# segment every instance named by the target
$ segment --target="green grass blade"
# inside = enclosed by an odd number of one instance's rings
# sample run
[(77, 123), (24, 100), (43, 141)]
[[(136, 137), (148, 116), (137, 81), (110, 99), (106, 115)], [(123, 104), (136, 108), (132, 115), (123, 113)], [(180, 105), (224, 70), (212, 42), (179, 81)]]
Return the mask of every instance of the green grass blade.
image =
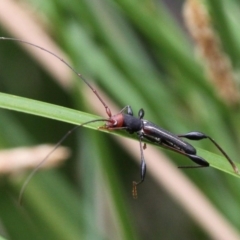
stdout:
[[(95, 120), (101, 118), (90, 114), (67, 108), (39, 101), (28, 99), (21, 97), (10, 95), (11, 94), (0, 93), (0, 107), (11, 110), (13, 110), (29, 114), (31, 114), (56, 120), (74, 124), (79, 125), (85, 122)], [(211, 166), (220, 170), (238, 177), (240, 177), (240, 175), (234, 174), (231, 167), (228, 163), (225, 158), (214, 154), (207, 151), (201, 150), (201, 156), (207, 160), (211, 165)], [(122, 136), (123, 135), (127, 137), (136, 138), (131, 135), (125, 133), (125, 134), (119, 131), (111, 131), (107, 133), (111, 133)], [(94, 123), (92, 124), (88, 124), (84, 126), (97, 130), (101, 125)]]
[[(99, 119), (99, 117), (86, 113), (81, 112), (76, 110), (63, 107), (52, 104), (39, 101), (21, 97), (8, 94), (4, 93), (0, 93), (0, 107), (6, 109), (12, 110), (20, 112), (48, 118), (73, 124), (78, 125), (88, 121)], [(92, 124), (90, 125), (86, 125), (87, 127), (97, 129), (97, 128), (96, 124)]]

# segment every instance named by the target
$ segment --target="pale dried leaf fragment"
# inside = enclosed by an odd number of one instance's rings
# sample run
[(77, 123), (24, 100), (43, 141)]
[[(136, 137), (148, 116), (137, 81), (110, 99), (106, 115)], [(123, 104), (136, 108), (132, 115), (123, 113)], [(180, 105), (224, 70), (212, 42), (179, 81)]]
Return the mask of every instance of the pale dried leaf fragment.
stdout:
[[(51, 152), (54, 147), (53, 145), (40, 145), (32, 147), (23, 147), (6, 150), (0, 150), (0, 175), (13, 174), (21, 172), (28, 169), (33, 169)], [(52, 168), (58, 166), (70, 156), (70, 150), (65, 147), (60, 147), (55, 150), (53, 154), (50, 155), (45, 163), (40, 168)]]

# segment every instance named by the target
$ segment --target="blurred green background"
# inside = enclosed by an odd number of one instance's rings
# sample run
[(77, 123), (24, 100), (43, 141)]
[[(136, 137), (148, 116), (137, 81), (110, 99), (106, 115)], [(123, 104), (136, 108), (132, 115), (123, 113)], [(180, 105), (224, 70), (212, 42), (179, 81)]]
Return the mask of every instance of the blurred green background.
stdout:
[[(88, 79), (95, 82), (120, 108), (131, 104), (135, 114), (142, 107), (145, 111), (145, 118), (175, 133), (183, 133), (194, 130), (205, 132), (219, 142), (234, 160), (238, 161), (240, 140), (239, 108), (228, 106), (219, 98), (214, 89), (208, 81), (201, 64), (195, 57), (193, 43), (181, 19), (182, 1), (167, 1), (167, 5), (161, 1), (140, 0), (90, 0), (63, 0), (47, 1), (23, 0), (17, 2), (29, 7), (33, 15), (37, 16), (48, 34), (61, 49), (66, 53), (76, 69)], [(63, 144), (71, 148), (73, 155), (63, 166), (57, 169), (39, 172), (31, 181), (24, 195), (24, 203), (21, 208), (17, 201), (20, 188), (26, 176), (1, 176), (0, 191), (0, 234), (8, 239), (170, 239), (211, 239), (210, 235), (189, 216), (177, 201), (173, 200), (148, 174), (140, 190), (138, 201), (133, 200), (131, 194), (131, 182), (139, 177), (139, 166), (125, 150), (108, 134), (81, 128), (67, 139)], [(66, 90), (54, 81), (47, 71), (17, 44), (13, 42), (0, 41), (0, 90), (3, 92), (90, 112), (87, 102), (77, 89), (81, 89), (83, 83), (73, 75), (76, 87)], [(0, 110), (0, 145), (2, 149), (46, 143), (56, 143), (72, 126), (68, 124), (21, 113), (4, 110)], [(216, 208), (230, 223), (233, 228), (240, 229), (239, 214), (240, 205), (239, 180), (211, 168), (199, 170), (183, 171), (199, 189), (203, 192)], [(240, 5), (238, 1), (231, 0), (219, 1), (216, 9), (216, 1), (208, 0), (209, 6), (214, 21), (219, 24), (221, 20), (225, 23), (219, 31), (223, 34), (226, 29), (232, 34), (224, 40), (223, 47), (235, 42), (232, 53), (226, 49), (237, 74), (239, 63), (237, 58), (240, 51), (239, 25)], [(167, 151), (176, 166), (189, 164), (189, 160)], [(215, 148), (206, 141), (192, 144), (216, 153)], [(0, 28), (0, 36), (14, 36), (1, 21)], [(177, 2), (176, 13), (170, 6)], [(102, 117), (107, 115), (102, 107)], [(92, 97), (98, 101), (92, 93)]]

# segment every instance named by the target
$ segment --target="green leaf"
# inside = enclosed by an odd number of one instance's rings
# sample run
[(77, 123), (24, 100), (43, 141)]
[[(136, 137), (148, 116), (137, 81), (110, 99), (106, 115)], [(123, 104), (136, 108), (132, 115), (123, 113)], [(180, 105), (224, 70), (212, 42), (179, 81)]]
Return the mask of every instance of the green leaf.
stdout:
[[(0, 93), (0, 107), (6, 109), (12, 110), (20, 112), (48, 118), (78, 125), (79, 125), (85, 122), (94, 120), (99, 119), (99, 117), (86, 113), (81, 112), (76, 110), (63, 107), (52, 104), (39, 101), (25, 98), (4, 93)], [(86, 127), (97, 129), (97, 128), (96, 124), (89, 124), (91, 125), (86, 125)]]
[[(9, 95), (11, 94), (0, 93), (0, 107), (11, 110), (13, 110), (25, 113), (39, 116), (48, 118), (73, 124), (78, 125), (82, 124), (86, 122), (101, 119), (101, 117), (96, 116), (83, 112), (44, 102), (38, 101), (17, 96)], [(212, 167), (230, 174), (236, 177), (240, 177), (240, 175), (233, 172), (233, 170), (225, 158), (205, 150), (198, 150), (202, 157), (208, 161)], [(137, 137), (133, 135), (128, 134), (123, 131), (105, 131), (108, 133), (126, 137), (131, 138), (137, 139)], [(91, 123), (82, 126), (87, 127), (95, 130), (99, 130), (99, 126), (103, 126), (98, 123)], [(159, 146), (157, 143), (153, 145)], [(154, 144), (149, 142), (147, 143)], [(240, 167), (240, 164), (237, 165)]]

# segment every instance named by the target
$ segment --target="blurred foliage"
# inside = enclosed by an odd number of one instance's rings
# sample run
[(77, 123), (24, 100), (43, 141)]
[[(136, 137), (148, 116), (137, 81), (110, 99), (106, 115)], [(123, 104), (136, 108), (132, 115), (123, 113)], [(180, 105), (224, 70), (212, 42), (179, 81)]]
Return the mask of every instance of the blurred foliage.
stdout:
[[(239, 109), (228, 106), (219, 98), (214, 89), (206, 79), (202, 65), (195, 59), (193, 46), (186, 31), (161, 2), (128, 0), (68, 0), (43, 1), (25, 0), (43, 20), (49, 33), (56, 43), (69, 55), (76, 69), (89, 79), (93, 79), (120, 107), (130, 104), (135, 113), (141, 108), (145, 109), (145, 118), (175, 133), (182, 133), (194, 130), (199, 130), (211, 136), (221, 144), (234, 159), (238, 160), (240, 140)], [(159, 239), (210, 239), (200, 227), (148, 176), (141, 190), (141, 195), (137, 201), (132, 200), (131, 192), (131, 181), (139, 176), (139, 166), (132, 162), (130, 157), (109, 135), (86, 129), (80, 129), (63, 143), (72, 148), (73, 156), (60, 168), (39, 173), (32, 180), (24, 195), (24, 204), (21, 208), (17, 202), (18, 192), (26, 176), (1, 177), (0, 220), (0, 233), (8, 239)], [(8, 93), (89, 112), (88, 107), (81, 95), (61, 89), (37, 62), (33, 61), (19, 46), (12, 42), (0, 42), (1, 92)], [(1, 149), (46, 142), (56, 142), (71, 128), (68, 124), (21, 113), (0, 110), (0, 141)], [(238, 179), (210, 168), (199, 171), (186, 171), (193, 182), (201, 189), (217, 208), (236, 228), (240, 227), (238, 216), (239, 203)], [(224, 27), (231, 32), (231, 38), (225, 37), (223, 45), (232, 47), (227, 50), (237, 73), (238, 69), (238, 47), (240, 42), (238, 27), (240, 6), (238, 1), (230, 0), (221, 1), (225, 5), (217, 14), (213, 0), (209, 1), (209, 11), (214, 12), (213, 19), (219, 26), (222, 16), (225, 23), (219, 31), (220, 37), (224, 36)], [(217, 151), (206, 140), (195, 144), (211, 151)], [(186, 158), (167, 152), (177, 165)], [(4, 26), (0, 26), (1, 36), (10, 36)], [(77, 79), (79, 87), (84, 84)]]

